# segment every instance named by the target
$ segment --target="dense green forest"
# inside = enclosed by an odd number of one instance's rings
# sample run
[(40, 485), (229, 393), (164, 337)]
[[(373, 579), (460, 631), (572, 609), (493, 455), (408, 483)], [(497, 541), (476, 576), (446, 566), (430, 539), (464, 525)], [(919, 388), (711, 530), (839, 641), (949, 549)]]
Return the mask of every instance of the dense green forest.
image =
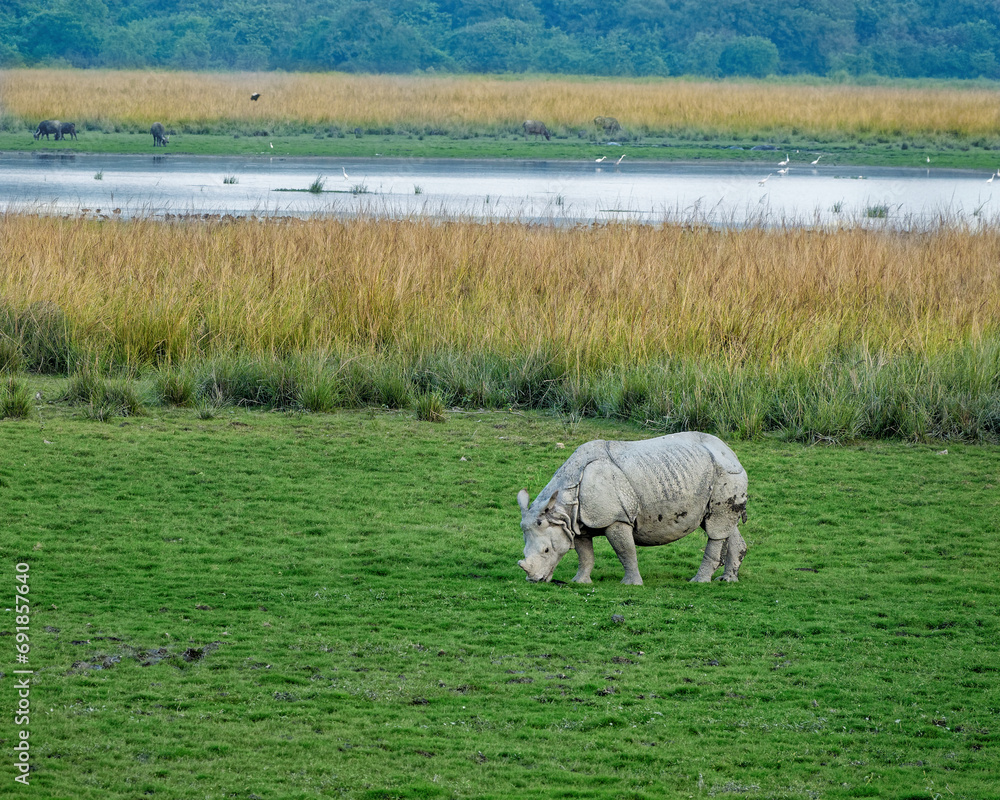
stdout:
[(961, 78), (1000, 78), (1000, 3), (965, 0), (627, 0), (184, 0), (1, 0), (0, 5), (0, 67), (31, 66), (381, 72), (563, 73), (614, 76), (678, 75), (721, 76), (811, 75)]

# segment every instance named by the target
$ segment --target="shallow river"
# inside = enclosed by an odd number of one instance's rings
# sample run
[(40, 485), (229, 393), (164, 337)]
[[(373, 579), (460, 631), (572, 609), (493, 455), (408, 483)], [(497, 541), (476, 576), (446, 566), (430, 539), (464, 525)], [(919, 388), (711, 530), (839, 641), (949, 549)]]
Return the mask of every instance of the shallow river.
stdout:
[[(204, 157), (167, 154), (125, 156), (34, 153), (0, 153), (0, 210), (26, 210), (47, 213), (122, 216), (218, 215), (309, 216), (322, 214), (507, 219), (566, 225), (617, 220), (735, 225), (834, 225), (838, 223), (922, 227), (939, 221), (995, 223), (1000, 217), (1000, 179), (988, 183), (989, 173), (964, 170), (842, 167), (830, 164), (810, 164), (807, 156), (793, 154), (786, 174), (779, 174), (785, 153), (774, 153), (774, 163), (717, 163), (629, 162), (614, 163), (623, 151), (617, 148), (604, 162), (427, 160), (375, 158), (369, 159)], [(307, 191), (319, 179), (322, 192)]]

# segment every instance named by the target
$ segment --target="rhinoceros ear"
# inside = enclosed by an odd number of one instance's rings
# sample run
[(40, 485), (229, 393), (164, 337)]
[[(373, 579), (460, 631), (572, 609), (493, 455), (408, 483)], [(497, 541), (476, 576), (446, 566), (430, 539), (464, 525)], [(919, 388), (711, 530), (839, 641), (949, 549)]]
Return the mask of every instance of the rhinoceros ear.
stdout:
[(543, 514), (549, 521), (550, 523), (562, 526), (572, 541), (574, 534), (573, 523), (570, 515), (567, 506), (558, 502), (559, 491), (555, 491), (544, 509)]
[(522, 512), (522, 513), (528, 511), (530, 498), (527, 489), (521, 489), (517, 496), (517, 501)]

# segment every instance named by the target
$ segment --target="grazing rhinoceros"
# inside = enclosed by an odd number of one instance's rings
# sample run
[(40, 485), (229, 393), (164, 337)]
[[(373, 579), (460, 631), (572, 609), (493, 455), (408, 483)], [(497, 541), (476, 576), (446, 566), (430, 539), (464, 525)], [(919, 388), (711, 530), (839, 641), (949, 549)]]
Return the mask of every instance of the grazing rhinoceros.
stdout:
[(665, 545), (702, 527), (709, 537), (702, 563), (692, 582), (708, 582), (721, 563), (726, 564), (721, 580), (735, 582), (747, 547), (736, 526), (746, 519), (748, 476), (733, 451), (720, 439), (701, 432), (684, 432), (642, 441), (592, 441), (577, 448), (530, 505), (528, 490), (521, 490), (517, 498), (522, 514), (521, 525), (525, 541), (524, 559), (518, 562), (531, 582), (549, 582), (558, 563), (569, 550), (576, 548), (580, 563), (574, 581), (588, 584), (594, 563), (593, 537), (605, 535), (625, 569), (623, 584), (642, 584), (636, 557), (636, 546)]
[(544, 136), (546, 140), (550, 140), (550, 134), (543, 122), (535, 120), (526, 120), (523, 124), (523, 128), (525, 136), (532, 135), (536, 136), (540, 135)]
[(169, 143), (169, 139), (166, 133), (164, 126), (159, 121), (152, 124), (150, 131), (153, 137), (153, 146), (165, 146)]
[(58, 138), (65, 139), (69, 137), (73, 139), (77, 139), (77, 135), (75, 123), (69, 122), (61, 122), (59, 128), (60, 128)]
[(39, 140), (43, 135), (48, 140), (51, 133), (58, 141), (61, 137), (60, 124), (58, 120), (42, 120), (33, 135), (35, 140)]

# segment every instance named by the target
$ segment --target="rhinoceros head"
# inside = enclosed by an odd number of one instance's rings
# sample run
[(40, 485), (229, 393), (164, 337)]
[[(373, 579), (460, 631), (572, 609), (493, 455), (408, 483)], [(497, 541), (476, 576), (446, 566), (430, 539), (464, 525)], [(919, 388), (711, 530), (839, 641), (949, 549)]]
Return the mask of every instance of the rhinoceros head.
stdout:
[(573, 529), (572, 520), (565, 506), (559, 502), (559, 491), (554, 492), (544, 507), (529, 506), (529, 493), (522, 488), (517, 497), (522, 514), (521, 525), (525, 541), (524, 559), (517, 563), (527, 574), (527, 580), (531, 582), (550, 582), (555, 569), (561, 559), (573, 546)]

